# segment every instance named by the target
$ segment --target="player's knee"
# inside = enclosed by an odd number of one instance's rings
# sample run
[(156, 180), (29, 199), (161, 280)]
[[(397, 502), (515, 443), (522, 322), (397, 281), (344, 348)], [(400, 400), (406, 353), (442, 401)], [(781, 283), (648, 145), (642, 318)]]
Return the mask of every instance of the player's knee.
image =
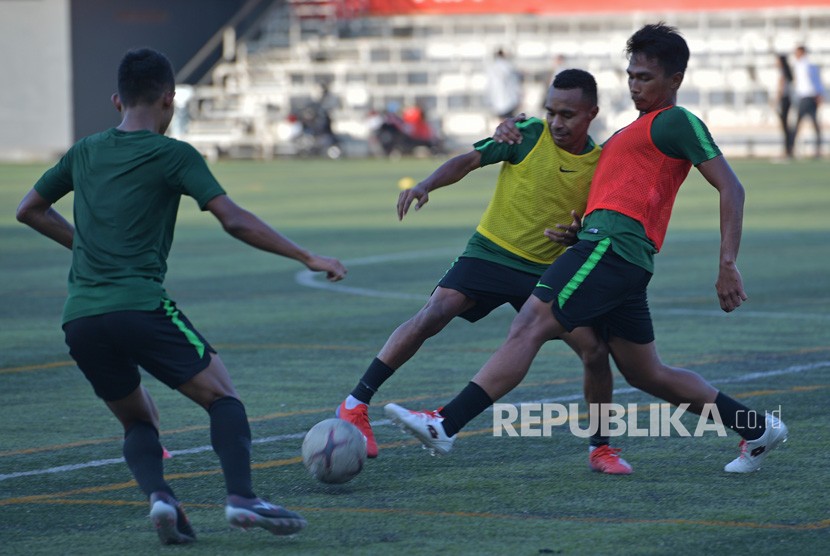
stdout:
[(609, 353), (608, 346), (604, 342), (598, 341), (580, 350), (580, 356), (584, 367), (589, 373), (601, 375), (610, 372)]
[(535, 313), (523, 310), (514, 319), (511, 325), (508, 337), (509, 341), (528, 341), (536, 343), (543, 343), (552, 337), (547, 330), (546, 322)]
[(664, 381), (665, 375), (660, 368), (651, 369), (647, 367), (643, 367), (635, 369), (630, 369), (621, 367), (620, 371), (623, 376), (629, 385), (640, 390), (651, 393), (651, 392), (660, 391)]
[(421, 310), (411, 321), (418, 332), (423, 335), (430, 336), (434, 335), (441, 331), (451, 319), (458, 315), (453, 310), (441, 305), (428, 305)]

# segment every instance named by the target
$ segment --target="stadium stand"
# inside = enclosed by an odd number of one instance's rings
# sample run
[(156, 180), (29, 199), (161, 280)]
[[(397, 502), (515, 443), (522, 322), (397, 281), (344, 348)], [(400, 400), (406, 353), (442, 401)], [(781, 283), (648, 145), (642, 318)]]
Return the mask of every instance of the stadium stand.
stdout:
[[(688, 40), (693, 54), (679, 102), (701, 116), (710, 126), (717, 141), (730, 156), (774, 156), (780, 154), (780, 135), (772, 100), (776, 81), (774, 53), (791, 53), (797, 44), (808, 44), (813, 62), (830, 67), (830, 7), (795, 1), (796, 6), (752, 8), (773, 5), (763, 0), (701, 0), (682, 4), (706, 8), (663, 12), (631, 10), (620, 13), (601, 11), (607, 5), (600, 2), (592, 13), (495, 13), (450, 15), (424, 10), (396, 14), (394, 4), (414, 4), (365, 0), (292, 0), (275, 2), (251, 32), (239, 37), (225, 30), (224, 57), (195, 89), (187, 110), (189, 123), (182, 136), (208, 156), (270, 157), (297, 154), (296, 123), (290, 118), (314, 100), (321, 83), (327, 84), (335, 101), (331, 108), (332, 123), (347, 156), (369, 153), (371, 116), (390, 107), (420, 106), (450, 145), (465, 145), (492, 130), (484, 104), (485, 68), (496, 48), (505, 47), (525, 76), (524, 111), (541, 116), (541, 104), (557, 55), (564, 55), (567, 66), (588, 69), (598, 78), (601, 112), (593, 134), (602, 140), (635, 117), (626, 89), (624, 45), (629, 34), (644, 23), (662, 20), (678, 27)], [(823, 109), (824, 122), (830, 122), (830, 111)], [(714, 5), (741, 8), (713, 10)], [(810, 133), (802, 133), (803, 140), (813, 140)], [(637, 0), (622, 0), (622, 8)]]

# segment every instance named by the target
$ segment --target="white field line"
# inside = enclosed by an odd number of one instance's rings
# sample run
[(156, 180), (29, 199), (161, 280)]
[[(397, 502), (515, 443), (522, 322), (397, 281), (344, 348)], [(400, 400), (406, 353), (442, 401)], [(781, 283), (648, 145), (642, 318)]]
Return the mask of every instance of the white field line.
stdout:
[[(801, 365), (796, 365), (780, 369), (748, 373), (734, 377), (728, 377), (711, 381), (714, 384), (729, 384), (740, 383), (783, 375), (799, 374), (824, 368), (830, 366), (830, 361), (824, 361)], [(111, 458), (42, 469), (4, 474), (0, 474), (0, 481), (32, 476), (61, 473), (90, 468), (123, 463), (123, 458)], [(304, 438), (305, 432), (278, 435), (254, 439), (252, 444), (264, 444), (287, 441), (292, 441)], [(516, 403), (544, 403), (578, 401), (584, 396), (580, 393), (554, 398), (521, 402)], [(209, 444), (186, 449), (169, 451), (172, 456), (201, 453), (213, 450)], [(641, 392), (631, 387), (615, 389), (612, 393), (616, 396)], [(387, 426), (392, 423), (388, 420), (372, 421), (372, 426)]]
[[(416, 300), (425, 302), (430, 294), (417, 294), (353, 287), (326, 281), (322, 274), (305, 269), (295, 274), (295, 282), (306, 287), (359, 296), (378, 298)], [(444, 256), (452, 257), (459, 254), (459, 250), (441, 249), (434, 249), (399, 253), (384, 254), (356, 259), (344, 262), (347, 267), (364, 266), (396, 261), (403, 261)], [(749, 309), (742, 309), (737, 315), (743, 318), (814, 320), (824, 321), (830, 319), (830, 314), (791, 313), (763, 311), (753, 311)], [(703, 316), (719, 318), (725, 318), (731, 315), (717, 309), (660, 308), (651, 307), (652, 314), (685, 316)], [(500, 309), (511, 309), (510, 305), (502, 305)]]

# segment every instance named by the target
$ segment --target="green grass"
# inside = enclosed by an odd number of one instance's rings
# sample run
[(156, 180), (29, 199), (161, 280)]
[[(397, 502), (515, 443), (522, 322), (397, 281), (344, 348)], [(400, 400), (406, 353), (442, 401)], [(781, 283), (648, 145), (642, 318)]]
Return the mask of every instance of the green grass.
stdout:
[[(343, 286), (373, 292), (372, 296), (301, 286), (294, 278), (302, 268), (293, 262), (252, 250), (224, 234), (216, 221), (185, 200), (166, 282), (169, 293), (221, 353), (248, 408), (254, 439), (255, 484), (259, 494), (303, 512), (311, 524), (301, 535), (287, 539), (228, 530), (222, 514), (223, 486), (215, 455), (208, 450), (174, 455), (165, 468), (200, 537), (196, 546), (160, 548), (146, 516), (147, 506), (123, 462), (90, 467), (89, 463), (120, 458), (120, 428), (68, 358), (59, 323), (70, 253), (14, 221), (14, 207), (46, 167), (38, 165), (0, 165), (0, 334), (0, 381), (3, 406), (0, 430), (0, 475), (16, 475), (0, 480), (0, 554), (145, 554), (179, 551), (194, 554), (571, 554), (826, 553), (830, 544), (830, 505), (825, 491), (830, 477), (820, 460), (830, 445), (830, 422), (826, 414), (830, 360), (830, 263), (827, 258), (830, 194), (827, 162), (803, 162), (786, 165), (738, 161), (733, 166), (747, 189), (745, 232), (739, 263), (750, 299), (737, 313), (721, 314), (714, 291), (718, 250), (717, 195), (694, 171), (679, 194), (675, 215), (649, 291), (661, 357), (669, 364), (691, 368), (754, 408), (781, 411), (791, 430), (791, 440), (752, 476), (728, 476), (720, 470), (736, 453), (737, 437), (622, 438), (617, 441), (636, 473), (629, 477), (600, 476), (587, 470), (587, 444), (560, 427), (548, 438), (493, 438), (490, 412), (472, 421), (449, 457), (433, 459), (391, 425), (376, 426), (382, 454), (351, 482), (335, 488), (312, 481), (298, 460), (302, 433), (331, 413), (396, 326), (417, 311), (450, 262), (462, 249), (491, 195), (496, 169), (482, 169), (458, 184), (434, 193), (426, 208), (398, 223), (394, 210), (400, 176), (425, 177), (440, 161), (400, 161), (336, 161), (220, 162), (212, 168), (234, 199), (313, 251), (342, 258), (351, 270)], [(382, 388), (369, 415), (383, 420), (382, 405), (391, 401), (431, 409), (449, 401), (504, 339), (513, 312), (502, 309), (476, 325), (454, 321)], [(502, 401), (558, 400), (581, 393), (581, 367), (560, 342), (544, 346), (525, 382)], [(162, 440), (170, 451), (209, 446), (206, 414), (152, 379), (146, 380), (162, 414)], [(621, 391), (614, 400), (624, 404), (656, 401), (640, 392)], [(19, 474), (75, 465), (76, 469), (28, 475)], [(72, 208), (63, 201), (59, 208), (69, 217)], [(617, 374), (615, 387), (628, 387)]]

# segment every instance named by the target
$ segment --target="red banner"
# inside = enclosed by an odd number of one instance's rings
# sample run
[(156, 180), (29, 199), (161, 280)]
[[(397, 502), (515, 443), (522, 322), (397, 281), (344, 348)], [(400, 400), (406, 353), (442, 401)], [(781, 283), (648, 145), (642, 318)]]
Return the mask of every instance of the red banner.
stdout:
[(636, 11), (649, 12), (657, 9), (661, 12), (687, 11), (746, 10), (769, 8), (804, 7), (830, 7), (830, 1), (826, 0), (665, 0), (658, 2), (651, 0), (590, 0), (586, 2), (578, 2), (558, 0), (365, 0), (368, 4), (368, 12), (372, 15), (420, 14), (464, 14), (487, 13), (536, 13), (545, 14), (566, 13), (570, 14), (585, 13), (628, 12)]

